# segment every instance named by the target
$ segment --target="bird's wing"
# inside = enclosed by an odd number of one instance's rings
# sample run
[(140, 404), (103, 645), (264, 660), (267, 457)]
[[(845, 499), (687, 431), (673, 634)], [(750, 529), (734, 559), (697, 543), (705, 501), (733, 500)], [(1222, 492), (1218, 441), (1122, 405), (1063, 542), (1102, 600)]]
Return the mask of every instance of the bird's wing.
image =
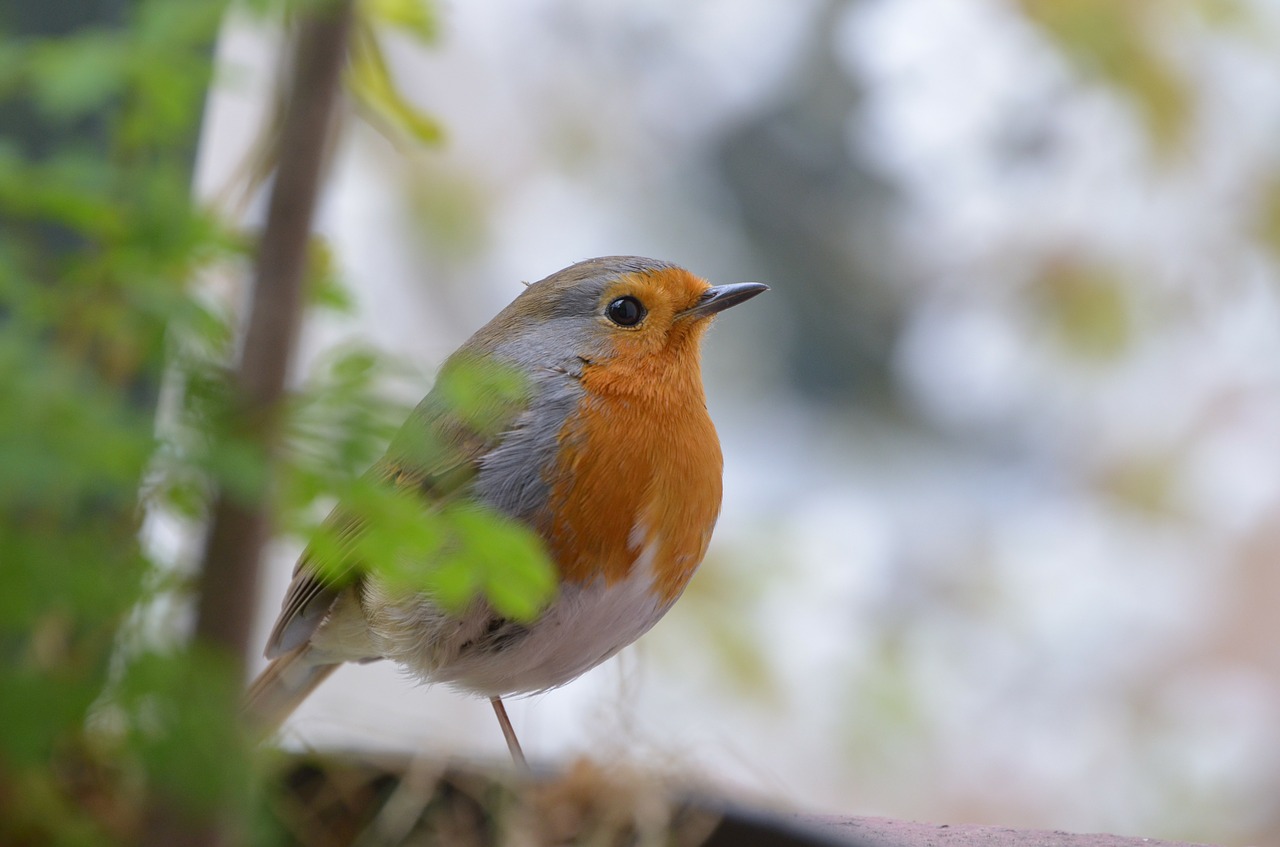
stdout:
[[(386, 455), (368, 471), (368, 478), (408, 491), (415, 491), (435, 507), (465, 494), (478, 473), (480, 461), (515, 427), (528, 402), (527, 391), (512, 392), (509, 374), (491, 385), (485, 383), (482, 369), (466, 410), (460, 410), (449, 401), (447, 385), (451, 374), (447, 364), (434, 390), (422, 401), (393, 440)], [(363, 520), (349, 508), (339, 504), (326, 519), (325, 524), (334, 531), (338, 542), (338, 560), (321, 568), (315, 551), (308, 547), (298, 561), (279, 616), (267, 640), (265, 655), (271, 660), (307, 642), (326, 617), (342, 592), (361, 578), (361, 567), (351, 552), (365, 528)], [(459, 379), (475, 380), (475, 368), (465, 370)]]

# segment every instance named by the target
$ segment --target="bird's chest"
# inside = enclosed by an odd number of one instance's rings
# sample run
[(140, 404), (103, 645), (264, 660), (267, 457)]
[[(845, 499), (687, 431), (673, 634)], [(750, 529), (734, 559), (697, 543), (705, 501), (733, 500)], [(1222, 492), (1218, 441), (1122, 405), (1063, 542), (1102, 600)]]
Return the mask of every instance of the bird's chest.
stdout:
[(549, 550), (565, 583), (584, 586), (598, 583), (606, 587), (643, 581), (664, 610), (678, 597), (705, 554), (720, 507), (722, 459), (718, 441), (699, 390), (686, 396), (589, 395), (560, 431), (558, 457), (551, 474), (544, 532)]
[(448, 614), (427, 597), (386, 597), (376, 583), (365, 584), (364, 608), (373, 611), (367, 622), (374, 641), (374, 652), (397, 661), (427, 681), (448, 683), (485, 696), (500, 696), (541, 691), (560, 686), (605, 661), (649, 630), (672, 605), (654, 590), (654, 581), (646, 563), (653, 557), (643, 553), (630, 574), (614, 582), (564, 583), (554, 600), (535, 621), (523, 623), (496, 616), (487, 604), (478, 602), (461, 615)]
[(554, 600), (535, 621), (525, 624), (486, 616), (482, 607), (477, 608), (478, 617), (462, 619), (462, 628), (444, 650), (428, 654), (414, 653), (401, 661), (420, 669), (425, 679), (450, 683), (487, 696), (537, 692), (560, 686), (612, 657), (650, 629), (672, 605), (653, 590), (653, 581), (642, 563), (624, 578), (611, 583), (596, 581), (585, 584), (566, 582)]

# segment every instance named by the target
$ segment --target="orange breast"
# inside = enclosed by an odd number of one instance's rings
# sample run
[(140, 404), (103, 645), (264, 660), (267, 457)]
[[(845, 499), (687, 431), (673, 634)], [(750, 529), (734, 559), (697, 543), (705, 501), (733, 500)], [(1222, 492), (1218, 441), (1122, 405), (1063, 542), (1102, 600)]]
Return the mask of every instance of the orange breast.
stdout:
[(671, 362), (658, 357), (587, 368), (582, 379), (587, 394), (579, 414), (568, 420), (560, 435), (560, 458), (551, 481), (549, 549), (565, 580), (585, 584), (601, 577), (608, 585), (628, 577), (644, 550), (651, 554), (655, 591), (668, 603), (677, 598), (704, 557), (721, 503), (722, 456), (716, 434), (706, 410), (696, 352), (696, 338), (692, 350), (670, 350)]

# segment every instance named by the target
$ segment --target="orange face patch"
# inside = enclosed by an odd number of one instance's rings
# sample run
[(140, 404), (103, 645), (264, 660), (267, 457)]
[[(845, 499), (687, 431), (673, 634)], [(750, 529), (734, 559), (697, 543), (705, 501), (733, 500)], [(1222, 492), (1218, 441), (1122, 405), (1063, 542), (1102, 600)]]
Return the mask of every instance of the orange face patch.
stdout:
[(661, 354), (664, 348), (688, 345), (692, 347), (692, 362), (654, 361), (653, 366), (690, 368), (694, 376), (699, 376), (698, 344), (709, 323), (707, 319), (681, 318), (680, 313), (695, 306), (710, 285), (704, 280), (682, 269), (674, 268), (643, 274), (625, 274), (608, 286), (602, 298), (602, 306), (620, 297), (634, 297), (646, 311), (645, 318), (633, 327), (617, 327), (601, 314), (601, 327), (610, 333), (616, 357), (622, 359), (634, 359), (637, 365), (645, 358)]
[(552, 481), (549, 514), (555, 517), (547, 535), (550, 550), (565, 580), (582, 583), (600, 574), (608, 584), (627, 578), (643, 551), (651, 551), (655, 590), (666, 602), (675, 600), (702, 559), (720, 508), (722, 461), (718, 440), (707, 412), (700, 374), (700, 340), (708, 321), (704, 318), (681, 318), (680, 313), (696, 304), (709, 284), (682, 270), (666, 270), (652, 274), (623, 276), (605, 292), (604, 303), (625, 295), (637, 298), (648, 312), (635, 329), (616, 328), (615, 356), (585, 366), (581, 381), (587, 393), (578, 412), (561, 429), (560, 453)]

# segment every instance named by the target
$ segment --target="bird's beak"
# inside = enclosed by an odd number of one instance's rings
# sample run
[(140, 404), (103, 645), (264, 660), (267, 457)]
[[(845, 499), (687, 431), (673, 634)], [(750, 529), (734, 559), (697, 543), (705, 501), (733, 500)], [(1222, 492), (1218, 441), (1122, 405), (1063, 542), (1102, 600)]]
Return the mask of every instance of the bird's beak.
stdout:
[(755, 282), (744, 282), (711, 287), (704, 292), (696, 305), (679, 313), (676, 317), (683, 318), (689, 317), (704, 318), (745, 301), (770, 289), (766, 284)]

